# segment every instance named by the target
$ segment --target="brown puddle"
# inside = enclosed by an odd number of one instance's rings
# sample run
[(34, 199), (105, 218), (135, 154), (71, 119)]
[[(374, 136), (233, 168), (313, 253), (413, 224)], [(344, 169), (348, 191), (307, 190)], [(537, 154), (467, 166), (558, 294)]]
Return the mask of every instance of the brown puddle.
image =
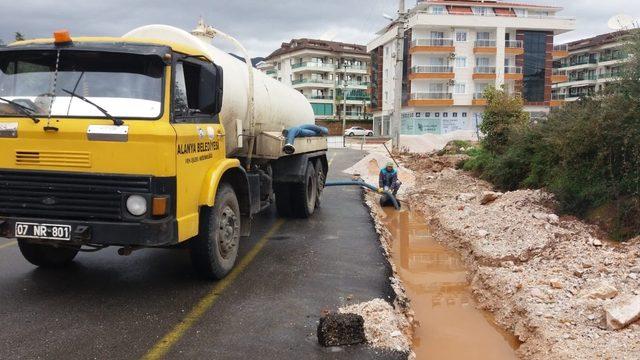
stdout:
[(493, 323), (491, 314), (477, 309), (473, 300), (462, 259), (457, 253), (434, 240), (428, 226), (421, 215), (410, 211), (396, 211), (388, 207), (385, 211), (387, 218), (383, 221), (393, 236), (392, 257), (405, 287), (420, 326), (415, 330), (413, 347), (418, 359), (515, 359), (515, 350), (519, 345), (518, 338), (502, 330)]

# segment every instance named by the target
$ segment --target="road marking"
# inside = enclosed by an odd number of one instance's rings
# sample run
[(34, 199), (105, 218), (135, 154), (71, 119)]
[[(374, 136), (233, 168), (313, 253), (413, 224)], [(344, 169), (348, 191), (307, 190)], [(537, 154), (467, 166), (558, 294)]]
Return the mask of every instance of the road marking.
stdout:
[(181, 322), (177, 325), (158, 342), (154, 346), (143, 358), (143, 360), (153, 360), (162, 359), (171, 349), (185, 334), (189, 329), (193, 327), (214, 304), (222, 294), (225, 289), (229, 287), (254, 259), (266, 244), (268, 240), (283, 224), (285, 220), (279, 219), (274, 224), (268, 231), (226, 277), (218, 282), (211, 291), (202, 298), (192, 309)]
[(333, 161), (336, 156), (336, 154), (334, 153), (328, 163), (329, 168), (330, 167)]
[(11, 241), (11, 242), (4, 244), (0, 245), (0, 249), (2, 249), (14, 246), (15, 245), (17, 245), (17, 242), (15, 241)]

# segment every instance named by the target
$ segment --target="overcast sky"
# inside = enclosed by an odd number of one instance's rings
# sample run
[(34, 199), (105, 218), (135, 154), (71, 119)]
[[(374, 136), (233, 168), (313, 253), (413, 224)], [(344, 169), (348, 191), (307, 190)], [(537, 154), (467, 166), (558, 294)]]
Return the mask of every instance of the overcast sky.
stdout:
[[(203, 16), (206, 22), (238, 38), (250, 51), (253, 56), (266, 56), (283, 42), (288, 41), (292, 38), (306, 37), (366, 44), (387, 21), (382, 17), (383, 13), (394, 15), (398, 0), (193, 0), (189, 1), (167, 0), (4, 0), (0, 20), (0, 39), (7, 43), (12, 41), (17, 30), (28, 38), (50, 37), (53, 30), (67, 27), (73, 35), (102, 35), (119, 36), (136, 27), (153, 23), (167, 24), (190, 30), (195, 26), (199, 17)], [(613, 15), (624, 13), (640, 20), (640, 0), (518, 0), (524, 2), (562, 6), (566, 9), (559, 15), (577, 17), (577, 30), (559, 37), (559, 41), (568, 41), (607, 32), (607, 20)], [(406, 0), (407, 6), (413, 6), (416, 0)]]

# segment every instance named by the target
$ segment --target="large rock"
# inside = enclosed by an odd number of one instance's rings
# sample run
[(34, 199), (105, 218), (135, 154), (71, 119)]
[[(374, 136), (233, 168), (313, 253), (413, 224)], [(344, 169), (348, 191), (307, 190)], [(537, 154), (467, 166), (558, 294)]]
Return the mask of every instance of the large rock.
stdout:
[(498, 192), (484, 191), (480, 199), (480, 204), (484, 205), (488, 204), (494, 201), (504, 194)]
[(602, 282), (593, 287), (585, 290), (581, 293), (583, 297), (587, 297), (591, 299), (600, 299), (602, 300), (611, 299), (618, 295), (618, 290), (612, 285), (606, 282)]
[(625, 327), (639, 319), (640, 319), (640, 296), (636, 295), (631, 296), (625, 296), (605, 306), (605, 311), (607, 327), (612, 330), (617, 330)]
[(362, 316), (350, 313), (342, 314), (330, 314), (323, 316), (320, 320), (317, 331), (317, 335), (320, 345), (327, 347), (360, 344), (366, 341), (364, 330), (364, 320)]

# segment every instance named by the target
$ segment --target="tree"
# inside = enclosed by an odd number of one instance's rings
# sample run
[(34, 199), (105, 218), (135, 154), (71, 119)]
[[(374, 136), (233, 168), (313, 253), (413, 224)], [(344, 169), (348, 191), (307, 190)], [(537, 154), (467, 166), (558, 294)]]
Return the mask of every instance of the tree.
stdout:
[(15, 41), (24, 41), (25, 39), (24, 35), (20, 32), (15, 32)]
[(489, 151), (496, 154), (503, 154), (508, 144), (510, 135), (515, 131), (527, 125), (529, 120), (529, 114), (523, 111), (523, 100), (519, 97), (514, 97), (507, 93), (504, 89), (497, 89), (494, 87), (489, 87), (484, 91), (484, 96), (487, 100), (487, 105), (484, 111), (482, 123), (480, 129), (485, 135), (482, 141), (484, 148)]

